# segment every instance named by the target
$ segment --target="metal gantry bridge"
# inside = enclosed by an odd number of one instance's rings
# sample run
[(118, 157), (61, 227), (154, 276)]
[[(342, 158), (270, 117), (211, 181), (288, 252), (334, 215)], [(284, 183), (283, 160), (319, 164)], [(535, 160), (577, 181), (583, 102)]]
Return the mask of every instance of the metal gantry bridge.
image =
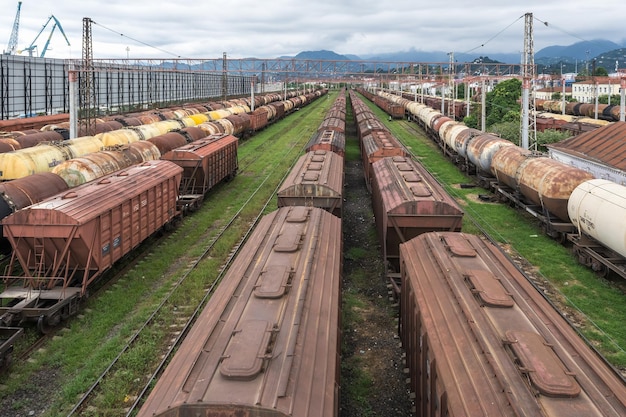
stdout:
[(366, 60), (357, 61), (286, 58), (272, 59), (230, 59), (226, 57), (199, 59), (90, 59), (87, 66), (84, 59), (66, 60), (1, 54), (0, 59), (0, 119), (45, 114), (69, 113), (69, 72), (74, 71), (79, 80), (80, 89), (90, 85), (91, 94), (79, 90), (81, 116), (95, 110), (94, 118), (109, 111), (126, 111), (158, 105), (164, 106), (196, 101), (222, 100), (224, 96), (249, 96), (253, 88), (271, 83), (288, 84), (292, 87), (308, 83), (343, 83), (351, 85), (379, 86), (394, 82), (402, 89), (404, 85), (433, 85), (448, 86), (456, 82), (475, 82), (479, 79), (491, 78), (521, 77), (521, 66), (516, 64), (484, 63), (480, 62), (462, 63), (441, 62), (437, 63), (401, 62)]
[[(480, 62), (456, 63), (444, 62), (424, 63), (409, 61), (347, 60), (333, 60), (286, 58), (264, 59), (258, 58), (230, 59), (225, 56), (221, 58), (195, 59), (117, 59), (113, 60), (101, 59), (94, 59), (94, 66), (122, 68), (126, 66), (185, 71), (193, 71), (219, 73), (227, 72), (234, 75), (279, 76), (296, 76), (309, 79), (354, 80), (367, 79), (373, 77), (381, 77), (385, 79), (403, 78), (447, 80), (451, 74), (458, 76), (521, 76), (521, 64), (488, 63)], [(455, 66), (451, 72), (451, 65)]]

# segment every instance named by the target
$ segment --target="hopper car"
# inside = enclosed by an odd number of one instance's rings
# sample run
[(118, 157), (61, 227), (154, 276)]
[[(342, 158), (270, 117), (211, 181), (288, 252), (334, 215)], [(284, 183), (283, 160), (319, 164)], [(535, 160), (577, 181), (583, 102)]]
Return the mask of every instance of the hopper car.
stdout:
[(387, 277), (397, 297), (400, 292), (400, 280), (399, 245), (423, 233), (434, 231), (460, 231), (462, 227), (463, 211), (457, 202), (446, 192), (441, 184), (418, 162), (408, 157), (398, 156), (383, 158), (372, 164), (372, 203), (376, 225), (384, 260), (386, 264)]
[(278, 207), (293, 206), (308, 206), (322, 208), (337, 216), (341, 217), (343, 203), (344, 163), (343, 157), (331, 151), (318, 150), (308, 152), (299, 159), (281, 185), (277, 193)]
[(402, 284), (400, 322), (400, 335), (405, 352), (411, 390), (415, 397), (416, 414), (422, 416), (566, 416), (626, 416), (626, 385), (620, 374), (598, 355), (497, 246), (479, 236), (452, 232), (429, 232), (400, 245)]
[(333, 130), (319, 130), (313, 134), (305, 148), (307, 152), (321, 150), (330, 151), (335, 153), (342, 157), (345, 157), (345, 147), (346, 143), (345, 132), (340, 132)]
[[(231, 178), (236, 172), (238, 139), (230, 134), (207, 135), (201, 126), (189, 126), (146, 139), (113, 146), (58, 165), (55, 173), (43, 172), (0, 183), (0, 207), (8, 228), (4, 233), (13, 248), (11, 267), (2, 278), (4, 286), (0, 299), (0, 323), (5, 326), (35, 320), (42, 332), (70, 315), (76, 313), (79, 301), (88, 294), (91, 283), (95, 281), (119, 258), (120, 250), (125, 254), (130, 248), (127, 241), (115, 238), (107, 244), (98, 241), (105, 239), (106, 233), (113, 234), (125, 225), (124, 234), (132, 237), (133, 245), (150, 233), (176, 222), (192, 204), (196, 209), (206, 193), (222, 180)], [(140, 166), (156, 165), (165, 167), (165, 171), (182, 170), (176, 177), (176, 191), (165, 194), (155, 189), (151, 198), (158, 197), (155, 204), (149, 197), (132, 207), (144, 209), (147, 204), (161, 216), (155, 219), (146, 218), (145, 222), (134, 221), (130, 230), (119, 215), (108, 220), (103, 212), (97, 220), (98, 202), (92, 206), (82, 187), (99, 187), (92, 197), (104, 198), (115, 191), (104, 191), (115, 185), (114, 177), (126, 178)], [(54, 214), (55, 206), (66, 207), (58, 201), (78, 200), (78, 191), (84, 197), (93, 219), (84, 213), (77, 213), (76, 221), (65, 229), (54, 223), (70, 216)], [(25, 210), (31, 209), (50, 210), (50, 216), (31, 227), (24, 222)], [(143, 185), (135, 181), (125, 187), (126, 193), (118, 193), (117, 200), (128, 197), (128, 193), (140, 192)], [(3, 338), (0, 351), (8, 355), (12, 347), (13, 339)], [(299, 106), (310, 102), (309, 98), (297, 98)], [(18, 268), (27, 271), (25, 277), (15, 273)], [(177, 146), (184, 142), (184, 151), (177, 153)], [(99, 226), (110, 230), (95, 234)], [(103, 201), (99, 210), (106, 210), (108, 206)], [(14, 327), (0, 327), (4, 331), (8, 332)], [(162, 207), (153, 207), (160, 200)], [(88, 232), (95, 240), (88, 240)], [(102, 243), (101, 250), (96, 246)]]
[[(492, 134), (474, 131), (424, 104), (414, 102), (379, 90), (377, 95), (404, 105), (412, 120), (419, 124), (431, 139), (462, 169), (476, 177), (478, 184), (494, 192), (498, 199), (509, 203), (526, 211), (535, 217), (545, 234), (563, 243), (571, 244), (574, 253), (580, 262), (602, 276), (615, 275), (626, 279), (626, 258), (620, 252), (626, 233), (622, 227), (605, 228), (593, 232), (580, 221), (580, 216), (573, 217), (568, 208), (569, 201), (575, 191), (596, 189), (593, 175), (585, 170), (580, 169), (518, 146)], [(610, 193), (601, 193), (599, 197), (589, 198), (594, 204), (615, 207), (622, 217), (625, 211), (626, 186), (615, 184)], [(587, 223), (602, 222), (602, 216), (597, 208), (588, 212)]]
[(195, 210), (200, 206), (206, 193), (220, 182), (234, 178), (238, 169), (238, 159), (237, 155), (238, 143), (237, 137), (230, 135), (223, 134), (209, 136), (174, 149), (162, 155), (160, 159), (170, 161), (183, 168), (183, 172), (178, 201), (178, 209), (182, 211)]
[(138, 417), (170, 417), (186, 415), (222, 416), (249, 415), (272, 417), (333, 417), (339, 414), (340, 292), (342, 261), (341, 219), (319, 208), (295, 206), (280, 208), (262, 218), (230, 267), (138, 413)]
[(316, 131), (310, 139), (305, 148), (307, 152), (321, 150), (330, 151), (336, 153), (342, 157), (345, 157), (345, 140), (346, 100), (345, 89), (341, 89), (337, 97), (326, 114), (324, 119)]
[[(0, 296), (0, 315), (3, 324), (8, 326), (25, 321), (37, 321), (39, 330), (43, 331), (76, 312), (80, 299), (87, 295), (90, 285), (115, 263), (164, 226), (175, 220), (178, 214), (176, 203), (183, 169), (172, 162), (157, 160), (144, 163), (74, 188), (13, 213), (3, 220), (3, 232), (13, 249), (7, 274), (3, 278), (6, 285)], [(23, 271), (22, 275), (15, 274), (18, 269)]]
[(367, 188), (371, 191), (372, 171), (372, 164), (382, 158), (396, 156), (407, 156), (408, 153), (404, 147), (357, 95), (354, 91), (350, 90), (350, 97), (353, 113), (355, 117), (360, 148), (363, 163), (364, 175)]

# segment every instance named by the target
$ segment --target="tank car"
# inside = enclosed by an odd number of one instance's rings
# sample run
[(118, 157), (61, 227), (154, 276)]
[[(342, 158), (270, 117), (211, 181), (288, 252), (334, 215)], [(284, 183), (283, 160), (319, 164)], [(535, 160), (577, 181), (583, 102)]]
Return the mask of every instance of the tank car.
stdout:
[(293, 206), (308, 206), (322, 208), (341, 218), (343, 198), (343, 174), (344, 162), (342, 157), (332, 152), (323, 150), (315, 150), (307, 153), (300, 158), (281, 185), (277, 193), (278, 207)]
[(73, 158), (63, 162), (52, 169), (52, 173), (57, 175), (63, 179), (70, 188), (83, 184), (113, 173), (116, 171), (147, 161), (160, 159), (161, 154), (158, 147), (148, 141), (139, 141), (122, 146), (122, 145), (106, 148), (98, 152), (89, 153), (81, 157)]
[[(508, 190), (503, 186), (498, 186), (497, 191), (505, 196), (509, 200), (524, 208), (532, 214), (547, 218), (543, 223), (553, 221), (569, 222), (569, 217), (567, 211), (567, 202), (572, 191), (581, 183), (594, 178), (591, 173), (544, 156), (538, 155), (517, 146), (502, 147), (494, 153), (492, 159), (493, 169), (499, 181), (512, 189)], [(520, 193), (528, 202), (524, 201), (514, 193)]]
[(569, 199), (567, 208), (570, 219), (576, 228), (576, 232), (568, 235), (568, 239), (574, 244), (574, 252), (580, 262), (602, 275), (607, 275), (609, 271), (613, 271), (626, 279), (626, 225), (622, 219), (626, 219), (626, 187), (608, 180), (598, 179), (593, 179), (582, 183), (574, 189)]
[(402, 282), (400, 332), (410, 376), (411, 390), (414, 394), (419, 416), (522, 416), (626, 416), (626, 386), (617, 373), (592, 350), (572, 327), (497, 247), (479, 236), (452, 232), (433, 232), (424, 234), (402, 245), (400, 249)]
[[(158, 160), (144, 163), (63, 192), (7, 216), (3, 221), (3, 232), (13, 248), (5, 289), (0, 295), (0, 315), (5, 325), (27, 320), (36, 320), (40, 330), (55, 325), (63, 318), (76, 312), (79, 300), (89, 291), (90, 285), (115, 263), (154, 233), (172, 221), (180, 214), (175, 207), (183, 169), (168, 161)], [(16, 273), (19, 268), (24, 274)]]
[(310, 207), (284, 207), (264, 216), (243, 247), (140, 410), (138, 417), (197, 415), (288, 417), (330, 417), (338, 415), (339, 399), (340, 290), (342, 258), (341, 219), (321, 209)]

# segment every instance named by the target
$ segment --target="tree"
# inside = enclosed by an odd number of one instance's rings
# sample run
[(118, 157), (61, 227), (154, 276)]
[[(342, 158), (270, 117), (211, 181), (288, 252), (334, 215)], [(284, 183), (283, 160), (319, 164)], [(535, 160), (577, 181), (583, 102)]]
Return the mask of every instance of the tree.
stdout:
[[(611, 96), (611, 103), (614, 104), (619, 104), (622, 97), (618, 94), (614, 94), (612, 95)], [(598, 96), (598, 103), (603, 104), (608, 104), (608, 100), (609, 96), (607, 95), (602, 95)]]
[(549, 144), (559, 142), (570, 137), (570, 134), (566, 132), (562, 132), (550, 129), (548, 129), (543, 132), (537, 132), (537, 138), (538, 150), (545, 152), (547, 151), (546, 144)]
[(488, 128), (489, 132), (493, 133), (497, 135), (514, 143), (519, 145), (520, 131), (520, 126), (519, 121), (508, 121), (500, 123), (494, 124)]
[(520, 107), (519, 100), (521, 96), (521, 81), (514, 78), (499, 83), (491, 92), (487, 93), (486, 100), (486, 126), (488, 127), (501, 122), (515, 121), (519, 122), (520, 118)]
[(608, 74), (607, 70), (603, 67), (600, 67), (596, 68), (593, 74), (596, 76), (608, 76)]

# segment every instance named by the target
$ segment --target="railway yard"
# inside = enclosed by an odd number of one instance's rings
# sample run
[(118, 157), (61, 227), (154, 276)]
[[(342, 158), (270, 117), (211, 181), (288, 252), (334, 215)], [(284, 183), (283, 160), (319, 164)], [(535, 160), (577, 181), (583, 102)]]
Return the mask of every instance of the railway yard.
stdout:
[[(127, 256), (120, 256), (86, 294), (74, 317), (42, 321), (24, 329), (0, 384), (0, 416), (74, 416), (175, 415), (216, 402), (216, 410), (285, 409), (284, 416), (425, 416), (448, 412), (455, 415), (513, 415), (551, 410), (544, 415), (620, 415), (626, 411), (626, 339), (622, 317), (626, 317), (625, 284), (620, 278), (602, 277), (577, 262), (570, 249), (547, 236), (531, 214), (500, 202), (452, 164), (425, 130), (394, 110), (393, 118), (355, 91), (335, 90), (303, 101), (283, 118), (238, 141), (235, 166), (226, 167), (218, 182), (184, 193), (204, 197), (179, 209), (187, 212), (175, 226), (144, 240)], [(432, 285), (419, 291), (412, 275), (440, 268), (415, 261), (430, 249), (428, 260), (459, 271), (461, 285), (447, 297), (442, 316), (428, 302), (427, 292), (442, 285), (431, 272)], [(441, 321), (476, 356), (456, 362), (443, 359), (453, 350), (436, 336), (443, 329), (428, 327)], [(464, 364), (482, 364), (467, 373), (467, 381), (494, 373), (488, 394), (456, 388)], [(454, 309), (452, 297), (458, 297), (459, 317), (477, 325), (454, 328), (451, 320), (441, 318)], [(465, 234), (484, 233), (505, 252), (483, 250), (479, 239), (461, 237)], [(430, 230), (442, 234), (424, 247), (403, 244)], [(171, 165), (172, 176), (197, 185), (203, 179)], [(490, 402), (492, 409), (474, 410), (462, 402)], [(321, 292), (316, 276), (326, 276), (329, 289)], [(155, 167), (184, 157), (149, 162)], [(7, 230), (15, 246), (20, 240), (12, 229)], [(445, 258), (446, 249), (453, 252), (458, 261)], [(498, 360), (483, 359), (485, 349)], [(470, 348), (473, 331), (479, 347)], [(487, 335), (486, 326), (503, 332)], [(311, 147), (317, 132), (321, 146)], [(513, 387), (507, 398), (501, 386)], [(232, 150), (237, 138), (227, 135)], [(293, 331), (281, 329), (293, 320)], [(264, 396), (253, 397), (261, 385)], [(236, 392), (236, 400), (222, 399)], [(41, 339), (37, 328), (48, 333)], [(507, 329), (514, 321), (520, 328)], [(406, 287), (416, 293), (410, 299)], [(480, 309), (471, 305), (478, 298)]]

